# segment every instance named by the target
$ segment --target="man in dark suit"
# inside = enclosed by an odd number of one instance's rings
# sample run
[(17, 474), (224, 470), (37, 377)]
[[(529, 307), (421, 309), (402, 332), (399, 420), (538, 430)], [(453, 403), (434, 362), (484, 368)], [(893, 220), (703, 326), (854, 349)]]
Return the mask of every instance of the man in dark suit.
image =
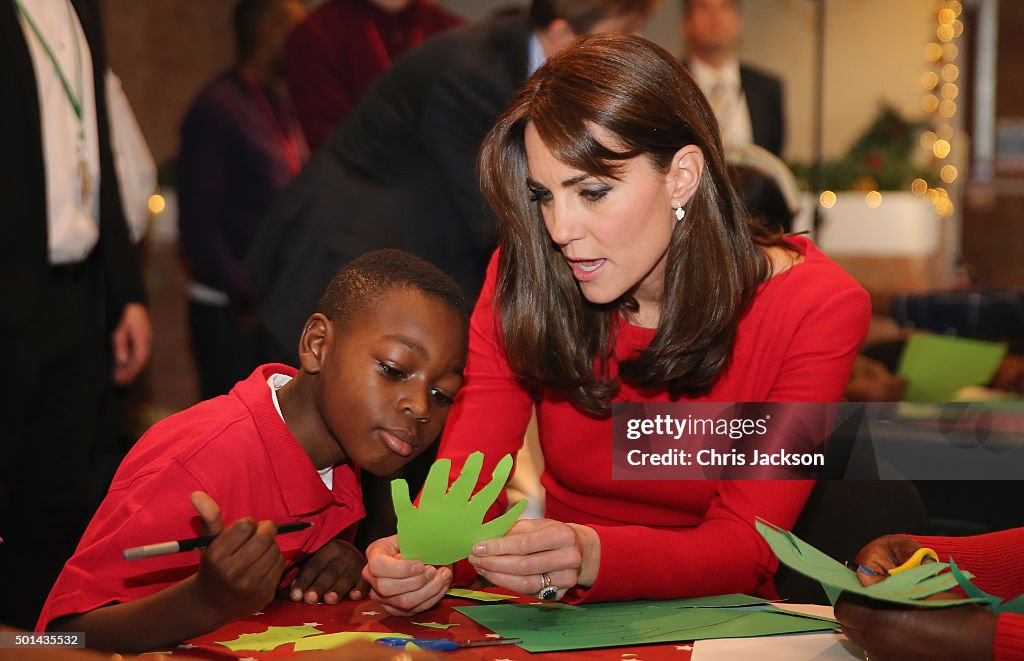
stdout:
[[(549, 56), (570, 44), (577, 35), (602, 31), (635, 32), (643, 26), (654, 0), (533, 0), (528, 17), (512, 17), (445, 32), (407, 53), (383, 74), (275, 202), (251, 248), (247, 265), (261, 297), (261, 317), (268, 332), (269, 359), (292, 362), (302, 325), (326, 284), (339, 268), (364, 252), (380, 248), (399, 248), (429, 260), (450, 274), (473, 300), (482, 284), (485, 268), (496, 241), (496, 220), (480, 194), (476, 173), (476, 154), (483, 139), (518, 87)], [(363, 474), (367, 521), (380, 523), (378, 528), (360, 527), (361, 544), (393, 532), (386, 484)], [(416, 492), (434, 453), (426, 452), (409, 467), (408, 481)]]
[(743, 27), (738, 0), (683, 0), (682, 30), (684, 34), (687, 58), (684, 62), (707, 97), (718, 118), (725, 146), (755, 143), (780, 157), (784, 145), (785, 133), (784, 100), (781, 80), (738, 61), (738, 47)]
[(0, 301), (0, 344), (3, 348), (5, 373), (0, 416), (5, 428), (0, 487), (0, 621), (31, 628), (42, 603), (107, 486), (106, 464), (117, 465), (117, 455), (114, 385), (133, 381), (148, 359), (152, 336), (140, 271), (124, 219), (109, 140), (104, 78), (106, 66), (95, 0), (16, 0), (0, 3), (0, 129), (7, 167), (0, 181)]
[(449, 31), (422, 44), (399, 60), (381, 77), (274, 204), (249, 253), (247, 264), (262, 298), (262, 317), (272, 338), (279, 346), (271, 357), (290, 361), (308, 311), (315, 308), (320, 292), (338, 268), (364, 252), (385, 247), (403, 249), (433, 262), (454, 277), (472, 298), (478, 291), (496, 236), (496, 224), (479, 191), (475, 169), (476, 153), (485, 135), (521, 83), (550, 55), (572, 42), (576, 35), (596, 31), (635, 31), (643, 25), (653, 0), (534, 0), (528, 17), (515, 17)]

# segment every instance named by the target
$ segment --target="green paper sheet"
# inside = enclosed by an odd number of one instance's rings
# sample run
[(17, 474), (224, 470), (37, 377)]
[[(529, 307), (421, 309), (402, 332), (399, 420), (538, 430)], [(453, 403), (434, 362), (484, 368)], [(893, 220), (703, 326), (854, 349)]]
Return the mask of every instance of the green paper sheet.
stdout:
[(417, 507), (412, 505), (406, 481), (401, 479), (391, 481), (392, 496), (397, 517), (398, 544), (404, 558), (420, 560), (426, 564), (445, 565), (467, 558), (472, 552), (473, 545), (480, 541), (502, 536), (508, 531), (527, 504), (525, 500), (520, 501), (507, 512), (487, 523), (483, 523), (483, 518), (504, 488), (512, 469), (513, 461), (511, 455), (505, 455), (494, 470), (491, 481), (471, 498), (483, 463), (483, 453), (475, 452), (468, 457), (461, 474), (448, 489), (451, 462), (447, 459), (437, 460), (430, 469)]
[(770, 604), (771, 600), (740, 594), (728, 594), (724, 595), (719, 595), (672, 600), (675, 608), (706, 608), (737, 607), (752, 606)]
[(1007, 350), (1006, 344), (939, 335), (922, 334), (911, 336), (907, 341), (897, 372), (908, 380), (908, 387), (903, 399), (913, 402), (945, 402), (953, 400), (957, 391), (966, 386), (983, 385), (990, 381)]
[(454, 626), (459, 626), (459, 623), (452, 624), (448, 623), (430, 622), (411, 622), (411, 624), (429, 628), (446, 630)]
[(445, 593), (449, 596), (459, 598), (485, 602), (498, 602), (508, 600), (516, 599), (516, 596), (484, 591), (456, 588), (451, 588)]
[(1000, 597), (988, 594), (970, 582), (969, 575), (958, 568), (952, 556), (950, 562), (950, 568), (958, 583), (968, 596), (984, 600), (986, 606), (991, 610), (998, 613), (1012, 613), (1024, 616), (1024, 594), (1004, 602)]
[(781, 562), (795, 571), (820, 582), (833, 606), (842, 592), (848, 592), (880, 601), (911, 606), (938, 608), (981, 602), (975, 598), (947, 600), (925, 600), (925, 598), (957, 586), (956, 578), (950, 573), (939, 574), (949, 566), (944, 563), (927, 563), (892, 576), (881, 582), (867, 587), (862, 586), (854, 572), (791, 533), (759, 519), (756, 523), (757, 529), (766, 540)]
[(678, 603), (686, 600), (620, 602), (554, 607), (544, 604), (508, 604), (455, 607), (457, 611), (503, 636), (523, 638), (520, 647), (532, 653), (625, 646), (719, 638), (747, 637), (834, 630), (834, 623), (780, 611), (771, 612), (755, 609), (720, 607), (702, 608)]
[(337, 633), (306, 637), (295, 643), (294, 651), (326, 650), (333, 649), (354, 641), (373, 641), (383, 637), (413, 638), (409, 634), (382, 632), (341, 632)]
[(311, 626), (269, 626), (264, 632), (239, 635), (236, 639), (229, 641), (217, 641), (217, 644), (224, 646), (234, 651), (270, 651), (280, 646), (297, 641), (305, 637), (323, 633), (318, 629)]

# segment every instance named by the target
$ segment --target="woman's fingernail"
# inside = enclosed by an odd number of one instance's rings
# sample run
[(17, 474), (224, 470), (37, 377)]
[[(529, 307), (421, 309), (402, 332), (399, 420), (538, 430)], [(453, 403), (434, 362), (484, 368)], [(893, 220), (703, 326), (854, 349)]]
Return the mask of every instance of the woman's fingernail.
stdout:
[(443, 582), (449, 582), (452, 578), (451, 570), (447, 567), (442, 567), (439, 572), (441, 578)]
[(427, 566), (425, 571), (425, 575), (428, 580), (432, 580), (436, 576), (437, 572), (436, 567), (432, 566)]
[(482, 544), (478, 544), (473, 547), (473, 554), (482, 554), (486, 553), (486, 545)]
[(468, 560), (472, 565), (477, 566), (481, 564), (482, 560), (476, 556), (475, 555), (468, 557)]
[(293, 588), (290, 593), (290, 598), (294, 601), (300, 601), (303, 596), (303, 591), (297, 588)]

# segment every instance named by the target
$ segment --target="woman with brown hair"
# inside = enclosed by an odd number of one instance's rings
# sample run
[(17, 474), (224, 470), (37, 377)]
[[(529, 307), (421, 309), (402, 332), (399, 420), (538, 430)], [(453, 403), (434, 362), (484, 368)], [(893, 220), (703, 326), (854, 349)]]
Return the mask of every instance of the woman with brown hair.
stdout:
[[(855, 354), (866, 333), (870, 306), (865, 290), (803, 237), (785, 239), (750, 221), (728, 181), (715, 117), (691, 78), (665, 50), (637, 36), (607, 34), (584, 38), (545, 65), (522, 87), (484, 142), (479, 158), (480, 185), (500, 220), (500, 243), (472, 318), (465, 384), (451, 413), (438, 456), (452, 458), (454, 475), (472, 451), (486, 452), (485, 474), (503, 454), (517, 452), (534, 406), (545, 463), (546, 519), (519, 520), (506, 536), (477, 543), (468, 562), (478, 575), (497, 586), (572, 602), (682, 597), (737, 592), (771, 595), (776, 560), (753, 526), (757, 515), (784, 527), (793, 525), (814, 483), (807, 481), (612, 481), (611, 412), (613, 402), (840, 401)], [(370, 545), (365, 575), (388, 612), (405, 615), (433, 606), (466, 563), (438, 568), (399, 558), (396, 539), (387, 537)]]

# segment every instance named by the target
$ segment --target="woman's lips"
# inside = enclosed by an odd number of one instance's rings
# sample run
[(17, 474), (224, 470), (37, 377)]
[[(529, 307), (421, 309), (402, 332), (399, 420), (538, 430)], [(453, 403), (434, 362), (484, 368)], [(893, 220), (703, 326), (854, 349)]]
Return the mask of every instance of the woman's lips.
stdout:
[(574, 277), (579, 281), (584, 282), (593, 279), (600, 273), (607, 262), (607, 259), (596, 259), (592, 260), (568, 260), (572, 269)]

